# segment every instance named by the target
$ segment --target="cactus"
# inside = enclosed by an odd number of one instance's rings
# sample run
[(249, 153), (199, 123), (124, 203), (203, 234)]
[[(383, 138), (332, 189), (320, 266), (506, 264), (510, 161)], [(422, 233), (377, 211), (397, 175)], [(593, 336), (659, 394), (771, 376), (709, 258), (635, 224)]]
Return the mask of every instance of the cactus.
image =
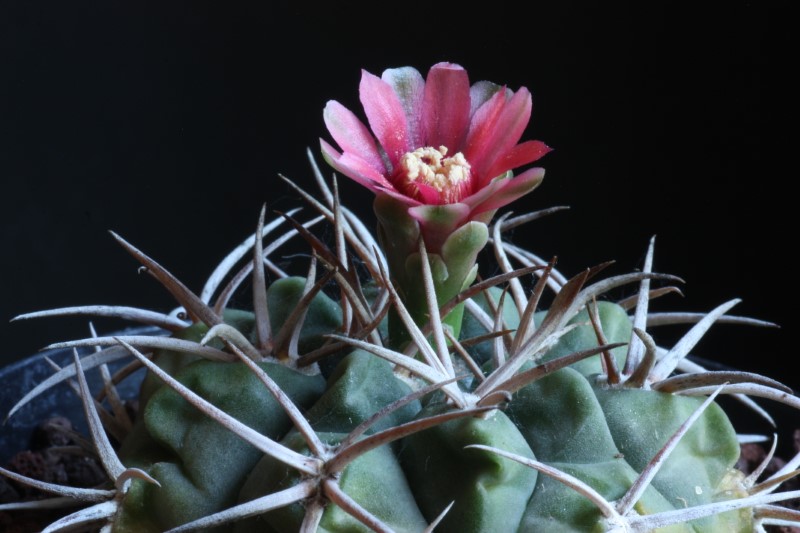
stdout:
[[(74, 365), (62, 368), (20, 400), (9, 416), (57, 383), (76, 381), (96, 452), (109, 477), (108, 487), (80, 489), (45, 483), (0, 468), (5, 476), (87, 506), (51, 524), (47, 532), (95, 526), (113, 532), (252, 531), (402, 532), (591, 531), (747, 532), (778, 524), (800, 524), (798, 514), (772, 503), (799, 497), (800, 493), (774, 491), (797, 471), (800, 457), (766, 480), (736, 471), (740, 439), (716, 397), (732, 394), (757, 411), (751, 397), (768, 398), (800, 409), (800, 401), (780, 382), (745, 372), (709, 371), (686, 358), (714, 322), (767, 325), (754, 319), (726, 315), (738, 301), (733, 299), (704, 315), (650, 312), (650, 300), (675, 292), (676, 277), (653, 272), (654, 240), (641, 271), (595, 280), (604, 264), (567, 278), (550, 262), (505, 240), (505, 232), (558, 209), (492, 220), (497, 210), (540, 184), (544, 170), (535, 168), (514, 176), (511, 170), (544, 156), (550, 149), (537, 141), (518, 142), (530, 114), (530, 95), (524, 87), (515, 92), (482, 81), (471, 87), (459, 66), (439, 63), (425, 78), (409, 67), (362, 77), (361, 94), (373, 133), (336, 101), (326, 106), (325, 121), (341, 152), (323, 140), (323, 156), (339, 171), (376, 192), (377, 237), (344, 205), (310, 158), (320, 193), (318, 199), (287, 180), (316, 213), (302, 222), (293, 211), (266, 224), (263, 210), (253, 235), (230, 253), (197, 295), (162, 266), (116, 234), (116, 238), (178, 301), (180, 308), (170, 316), (131, 308), (103, 308), (103, 312), (163, 327), (167, 336), (97, 336), (50, 346), (75, 349)], [(138, 418), (126, 424), (112, 387), (96, 402), (83, 373), (123, 358), (148, 371), (140, 389)], [(271, 263), (270, 256), (288, 239), (305, 240), (311, 260), (287, 273)], [(657, 345), (647, 327), (677, 323), (692, 324), (685, 336), (669, 349)], [(253, 305), (246, 311), (229, 307), (231, 296), (249, 276)], [(614, 288), (637, 283), (638, 296), (613, 302)], [(86, 313), (98, 308), (73, 308), (23, 315), (17, 318)], [(113, 446), (103, 424), (116, 424), (120, 445)], [(478, 262), (487, 245), (497, 261)], [(80, 355), (87, 346), (100, 351)]]

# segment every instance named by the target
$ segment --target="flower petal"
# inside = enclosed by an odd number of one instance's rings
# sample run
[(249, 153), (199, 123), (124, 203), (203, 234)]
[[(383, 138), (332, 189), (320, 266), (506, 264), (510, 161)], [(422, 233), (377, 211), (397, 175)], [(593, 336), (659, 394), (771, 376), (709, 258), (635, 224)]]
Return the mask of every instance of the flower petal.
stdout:
[(422, 202), (422, 203), (432, 205), (438, 205), (442, 203), (441, 198), (441, 193), (433, 187), (422, 182), (416, 182), (409, 186), (417, 189)]
[[(506, 90), (502, 86), (489, 81), (478, 81), (470, 87), (470, 119), (474, 116), (475, 112), (496, 93), (501, 89)], [(507, 96), (510, 98), (511, 95)]]
[(470, 90), (468, 77), (466, 71), (459, 65), (448, 63), (438, 63), (431, 68), (426, 79), (423, 103), (423, 115), (425, 139), (424, 145), (433, 147), (446, 146), (452, 155), (461, 147), (466, 136), (469, 125), (470, 97)]
[(418, 206), (423, 205), (421, 202), (399, 191), (392, 186), (391, 188), (387, 187), (377, 187), (375, 190), (376, 193), (379, 192), (383, 193), (403, 203), (410, 208)]
[(396, 167), (399, 160), (406, 152), (410, 151), (408, 140), (408, 126), (405, 112), (400, 100), (390, 84), (378, 77), (362, 69), (362, 76), (360, 84), (360, 99), (364, 108), (370, 127), (385, 151), (392, 165)]
[(506, 95), (507, 91), (496, 91), (485, 103), (478, 108), (472, 116), (464, 152), (465, 157), (475, 169), (481, 164), (484, 157), (494, 148), (488, 145), (495, 125), (507, 99)]
[[(465, 156), (472, 166), (475, 173), (483, 182), (475, 184), (479, 187), (496, 176), (488, 175), (488, 172), (497, 160), (504, 157), (517, 144), (529, 121), (531, 112), (532, 104), (530, 93), (526, 88), (522, 87), (507, 101), (504, 94), (499, 92), (478, 110), (473, 118), (467, 142), (467, 149)], [(498, 96), (503, 98), (503, 105), (499, 105), (495, 100)]]
[(336, 151), (332, 146), (322, 139), (320, 139), (321, 148), (325, 161), (339, 172), (375, 192), (378, 186), (388, 188), (393, 188), (393, 186), (381, 173), (376, 171), (370, 164), (362, 159), (356, 154), (348, 152), (341, 154)]
[(507, 171), (530, 163), (539, 159), (553, 150), (541, 141), (526, 141), (514, 147), (502, 158), (497, 160), (491, 168), (487, 172), (487, 176), (497, 177)]
[(326, 104), (323, 114), (324, 121), (331, 135), (343, 152), (352, 153), (364, 160), (377, 172), (385, 172), (385, 167), (384, 163), (374, 139), (367, 127), (348, 109), (336, 101), (331, 100)]
[(390, 85), (400, 101), (405, 114), (408, 128), (408, 143), (411, 149), (423, 146), (424, 136), (422, 120), (423, 99), (425, 82), (421, 74), (414, 67), (402, 67), (393, 69), (388, 69), (383, 72), (381, 78)]
[(536, 167), (524, 172), (520, 175), (508, 178), (499, 178), (492, 181), (481, 193), (491, 188), (491, 194), (480, 201), (477, 194), (462, 200), (473, 208), (469, 219), (471, 219), (484, 212), (498, 209), (529, 193), (539, 185), (543, 179), (545, 172), (544, 168)]

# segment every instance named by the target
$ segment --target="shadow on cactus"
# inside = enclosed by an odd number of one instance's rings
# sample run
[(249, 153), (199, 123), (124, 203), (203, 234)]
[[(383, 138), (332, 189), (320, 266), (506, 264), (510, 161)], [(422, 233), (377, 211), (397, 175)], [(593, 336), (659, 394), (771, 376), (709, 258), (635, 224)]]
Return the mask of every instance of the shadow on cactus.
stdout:
[[(537, 187), (545, 172), (538, 168), (512, 174), (550, 151), (539, 141), (518, 142), (530, 118), (531, 94), (483, 82), (472, 84), (458, 65), (438, 64), (424, 78), (412, 68), (387, 70), (380, 78), (364, 72), (360, 91), (370, 129), (336, 101), (326, 106), (325, 121), (341, 152), (323, 140), (324, 157), (339, 171), (376, 192), (377, 238), (340, 201), (310, 157), (320, 194), (316, 198), (286, 179), (315, 213), (309, 218), (296, 209), (267, 222), (263, 210), (254, 234), (229, 253), (197, 295), (155, 261), (117, 235), (113, 235), (182, 306), (171, 315), (123, 307), (76, 307), (22, 315), (16, 319), (75, 314), (117, 316), (164, 328), (165, 336), (97, 336), (50, 346), (75, 349), (74, 365), (62, 368), (23, 397), (9, 415), (59, 383), (73, 382), (82, 399), (96, 453), (109, 478), (107, 487), (75, 488), (42, 482), (0, 468), (0, 474), (56, 495), (38, 506), (85, 506), (50, 525), (45, 532), (93, 528), (116, 532), (249, 531), (493, 532), (498, 531), (698, 532), (763, 531), (771, 525), (800, 525), (799, 513), (775, 504), (800, 497), (800, 492), (779, 492), (782, 483), (798, 473), (800, 455), (762, 481), (763, 466), (748, 476), (736, 470), (740, 438), (715, 398), (730, 394), (758, 416), (770, 417), (752, 398), (764, 398), (800, 408), (800, 402), (787, 387), (771, 379), (745, 372), (709, 371), (689, 359), (690, 352), (715, 322), (763, 326), (768, 323), (727, 314), (738, 301), (732, 300), (705, 314), (651, 312), (650, 301), (677, 291), (678, 277), (653, 272), (654, 240), (641, 271), (597, 280), (604, 264), (567, 278), (554, 264), (504, 239), (508, 231), (561, 208), (493, 220), (496, 210)], [(127, 420), (113, 386), (141, 366), (147, 368), (135, 421)], [(311, 252), (303, 277), (284, 272), (272, 259), (289, 240), (302, 240)], [(124, 358), (131, 361), (94, 396), (83, 373)], [(663, 324), (688, 324), (688, 332), (672, 347), (659, 346), (647, 330)], [(228, 304), (243, 284), (252, 286), (252, 309), (234, 310)], [(638, 284), (637, 296), (613, 302), (615, 288)], [(479, 266), (479, 254), (486, 246), (495, 260)], [(0, 511), (24, 505), (3, 504)]]

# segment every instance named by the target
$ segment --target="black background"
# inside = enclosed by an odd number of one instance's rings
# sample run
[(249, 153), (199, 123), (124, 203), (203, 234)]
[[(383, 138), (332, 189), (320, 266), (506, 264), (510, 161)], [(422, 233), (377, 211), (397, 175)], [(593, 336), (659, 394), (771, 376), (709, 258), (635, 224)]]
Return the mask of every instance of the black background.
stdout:
[[(318, 153), (319, 137), (328, 137), (321, 118), (326, 100), (335, 98), (356, 111), (360, 68), (377, 74), (385, 68), (412, 64), (424, 73), (435, 62), (446, 60), (465, 65), (473, 81), (484, 79), (532, 90), (535, 110), (525, 139), (541, 139), (556, 149), (540, 162), (548, 171), (542, 187), (513, 207), (517, 212), (568, 204), (572, 209), (517, 231), (515, 239), (546, 257), (558, 254), (560, 267), (568, 276), (600, 261), (618, 260), (608, 273), (621, 273), (640, 267), (649, 237), (657, 233), (656, 268), (685, 278), (685, 299), (670, 295), (653, 308), (707, 311), (731, 297), (744, 298), (734, 312), (777, 322), (780, 330), (717, 325), (694, 352), (737, 367), (762, 371), (794, 384), (794, 267), (789, 255), (796, 242), (792, 198), (785, 181), (793, 176), (793, 148), (782, 130), (791, 127), (789, 74), (796, 64), (787, 5), (735, 2), (718, 11), (681, 10), (656, 2), (644, 12), (633, 3), (527, 2), (519, 5), (491, 1), (479, 9), (443, 3), (329, 4), (314, 6), (302, 2), (86, 1), (0, 0), (0, 175), (3, 205), (0, 215), (0, 354), (3, 362), (15, 361), (52, 342), (85, 335), (86, 319), (46, 319), (8, 325), (9, 318), (23, 312), (77, 304), (118, 304), (170, 311), (175, 303), (106, 233), (112, 228), (165, 266), (196, 291), (224, 254), (253, 230), (261, 204), (285, 211), (301, 202), (276, 176), (279, 171), (311, 188), (305, 149)], [(372, 223), (371, 196), (346, 179), (341, 184), (344, 201)], [(102, 332), (121, 327), (121, 322), (99, 320)], [(660, 334), (667, 344), (681, 331), (670, 327)]]

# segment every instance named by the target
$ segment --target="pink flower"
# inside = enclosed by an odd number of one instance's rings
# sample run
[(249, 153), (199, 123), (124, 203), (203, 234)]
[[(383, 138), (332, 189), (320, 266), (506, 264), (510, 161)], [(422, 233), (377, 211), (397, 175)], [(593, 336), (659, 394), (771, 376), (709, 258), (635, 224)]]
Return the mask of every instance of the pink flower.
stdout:
[(349, 110), (335, 101), (328, 101), (324, 111), (325, 124), (341, 152), (322, 139), (321, 144), (324, 157), (336, 170), (379, 194), (390, 195), (408, 207), (408, 213), (419, 222), (425, 235), (427, 226), (434, 218), (440, 226), (444, 219), (450, 231), (471, 220), (488, 222), (497, 209), (533, 190), (543, 180), (543, 168), (531, 168), (514, 177), (510, 170), (535, 161), (551, 150), (544, 143), (537, 141), (518, 142), (530, 119), (532, 104), (530, 92), (524, 86), (515, 92), (488, 82), (478, 82), (470, 87), (467, 72), (457, 64), (441, 63), (432, 66), (425, 81), (418, 71), (410, 67), (385, 70), (380, 78), (362, 70), (360, 97), (371, 131)]

